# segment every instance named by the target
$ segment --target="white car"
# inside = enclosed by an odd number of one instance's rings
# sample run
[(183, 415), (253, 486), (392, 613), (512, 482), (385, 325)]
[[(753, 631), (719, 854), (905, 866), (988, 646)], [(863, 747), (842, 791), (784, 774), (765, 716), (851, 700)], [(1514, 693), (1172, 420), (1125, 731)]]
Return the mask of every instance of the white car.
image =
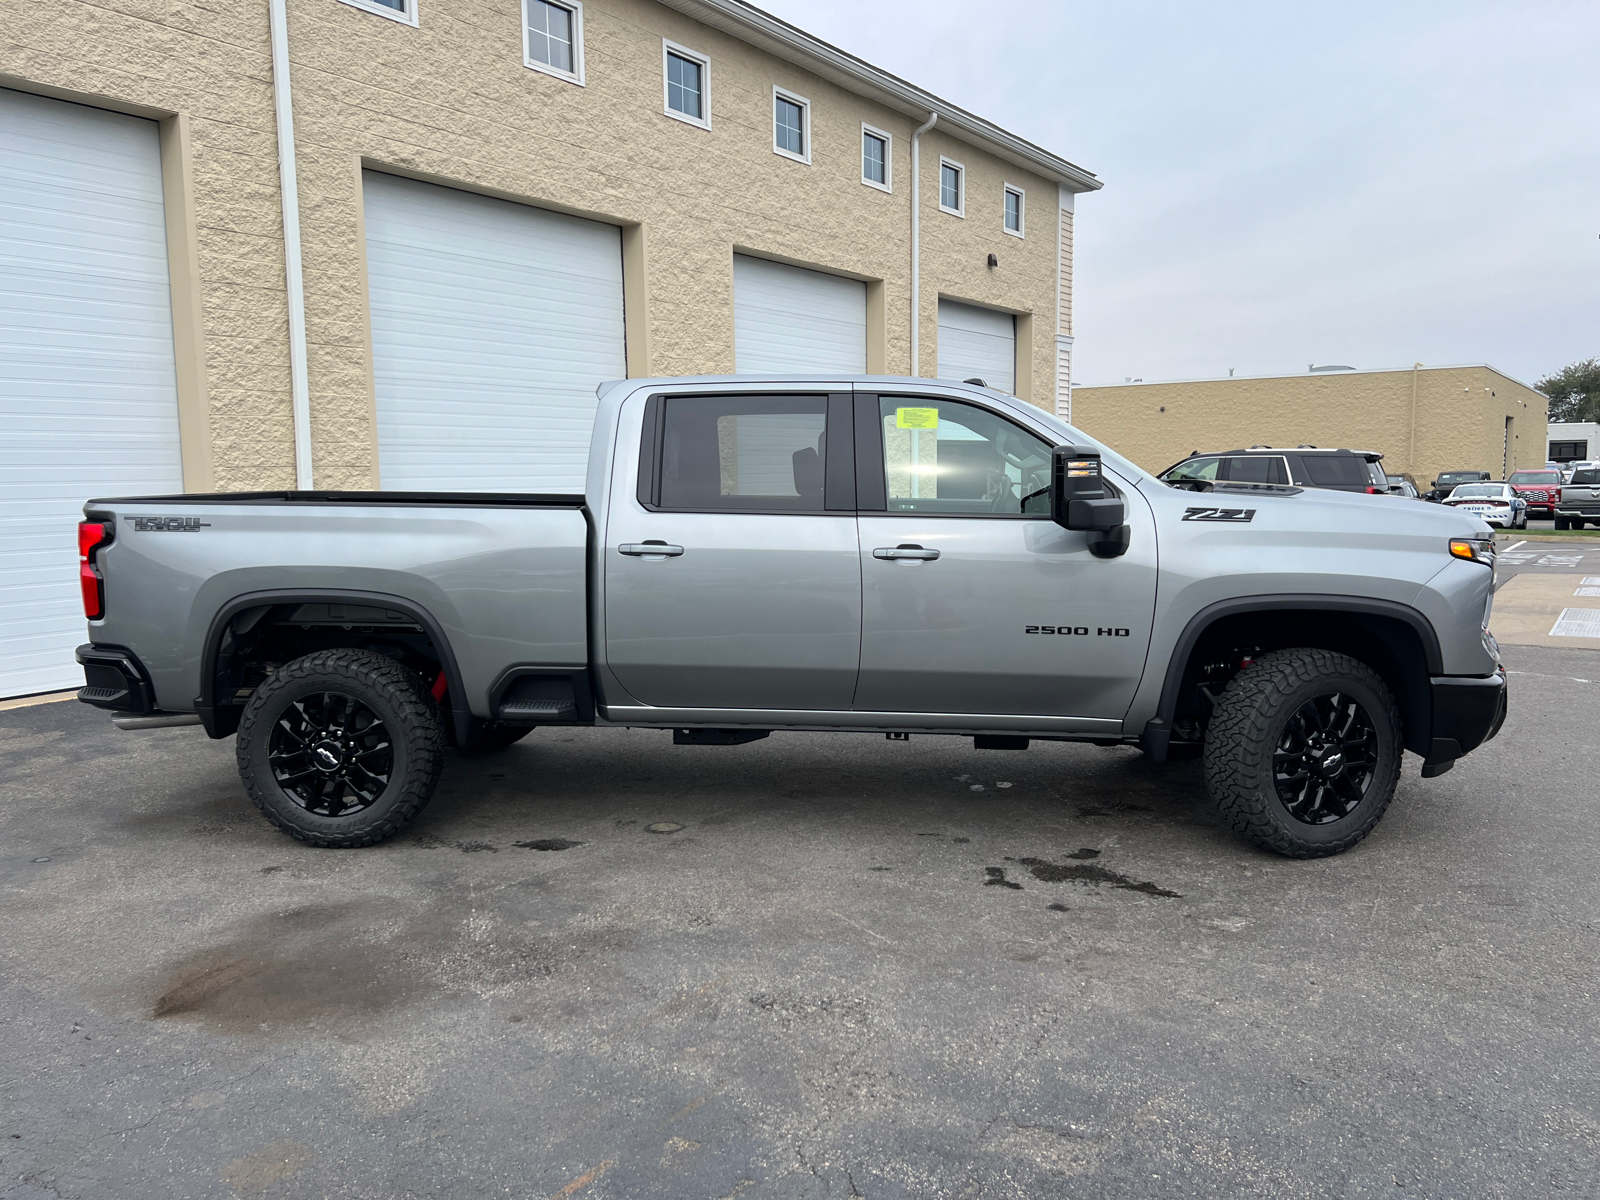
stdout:
[(1528, 525), (1528, 503), (1517, 495), (1511, 484), (1503, 482), (1490, 482), (1458, 485), (1442, 503), (1475, 515), (1490, 524), (1509, 529), (1526, 529)]

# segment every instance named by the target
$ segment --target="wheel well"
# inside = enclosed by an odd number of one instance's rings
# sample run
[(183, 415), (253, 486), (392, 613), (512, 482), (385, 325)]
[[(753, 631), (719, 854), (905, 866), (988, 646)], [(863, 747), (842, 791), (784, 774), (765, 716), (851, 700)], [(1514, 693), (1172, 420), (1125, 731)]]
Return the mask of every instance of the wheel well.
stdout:
[(212, 737), (224, 737), (236, 731), (244, 707), (252, 693), (284, 664), (316, 651), (338, 648), (365, 649), (392, 658), (419, 676), (431, 691), (443, 671), (448, 684), (442, 704), (458, 727), (470, 720), (464, 706), (450, 713), (449, 690), (459, 691), (459, 677), (447, 644), (430, 617), (414, 607), (379, 596), (325, 597), (297, 595), (249, 597), (225, 607), (213, 624), (203, 665), (200, 713)]
[(1368, 612), (1286, 608), (1263, 611), (1234, 612), (1217, 618), (1203, 628), (1185, 660), (1170, 718), (1173, 743), (1200, 742), (1211, 713), (1211, 700), (1250, 659), (1272, 650), (1304, 646), (1343, 653), (1371, 667), (1382, 679), (1399, 704), (1406, 748), (1427, 755), (1432, 741), (1432, 690), (1428, 648), (1415, 626), (1404, 618)]

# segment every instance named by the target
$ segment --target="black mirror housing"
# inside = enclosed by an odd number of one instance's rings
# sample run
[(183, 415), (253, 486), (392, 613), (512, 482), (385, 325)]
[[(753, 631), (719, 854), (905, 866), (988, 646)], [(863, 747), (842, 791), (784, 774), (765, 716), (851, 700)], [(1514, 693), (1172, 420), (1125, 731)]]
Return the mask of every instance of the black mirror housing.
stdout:
[(1100, 456), (1097, 450), (1081, 447), (1057, 446), (1052, 453), (1052, 519), (1066, 529), (1080, 531), (1099, 531), (1113, 528), (1124, 521), (1123, 502), (1114, 496), (1104, 481)]
[(1090, 532), (1089, 547), (1098, 557), (1116, 557), (1125, 552), (1129, 543), (1125, 505), (1104, 482), (1099, 451), (1085, 447), (1057, 446), (1052, 453), (1051, 514), (1053, 521), (1067, 530)]

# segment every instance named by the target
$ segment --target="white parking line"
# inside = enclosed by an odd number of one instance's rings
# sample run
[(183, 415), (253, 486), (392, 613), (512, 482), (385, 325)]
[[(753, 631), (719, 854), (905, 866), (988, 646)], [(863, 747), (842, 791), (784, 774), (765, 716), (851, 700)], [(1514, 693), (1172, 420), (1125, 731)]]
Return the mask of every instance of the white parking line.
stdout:
[(1523, 545), (1527, 544), (1526, 539), (1504, 548), (1504, 551), (1512, 551)]
[(1592, 684), (1597, 681), (1572, 677), (1562, 677), (1549, 675), (1541, 673), (1512, 670), (1506, 670), (1506, 675), (1524, 675), (1535, 677), (1555, 679), (1586, 684)]

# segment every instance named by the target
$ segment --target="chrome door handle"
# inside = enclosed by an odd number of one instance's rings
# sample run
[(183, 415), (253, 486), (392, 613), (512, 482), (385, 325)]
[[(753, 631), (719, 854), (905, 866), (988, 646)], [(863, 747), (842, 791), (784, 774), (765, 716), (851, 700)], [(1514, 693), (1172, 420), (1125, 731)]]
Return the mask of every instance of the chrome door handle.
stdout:
[(680, 556), (685, 552), (682, 546), (653, 541), (642, 543), (626, 543), (618, 546), (619, 553), (629, 556), (642, 557), (671, 557)]
[(931, 561), (939, 558), (942, 552), (937, 549), (930, 549), (908, 544), (893, 548), (881, 547), (873, 550), (874, 558), (882, 560), (896, 560)]

